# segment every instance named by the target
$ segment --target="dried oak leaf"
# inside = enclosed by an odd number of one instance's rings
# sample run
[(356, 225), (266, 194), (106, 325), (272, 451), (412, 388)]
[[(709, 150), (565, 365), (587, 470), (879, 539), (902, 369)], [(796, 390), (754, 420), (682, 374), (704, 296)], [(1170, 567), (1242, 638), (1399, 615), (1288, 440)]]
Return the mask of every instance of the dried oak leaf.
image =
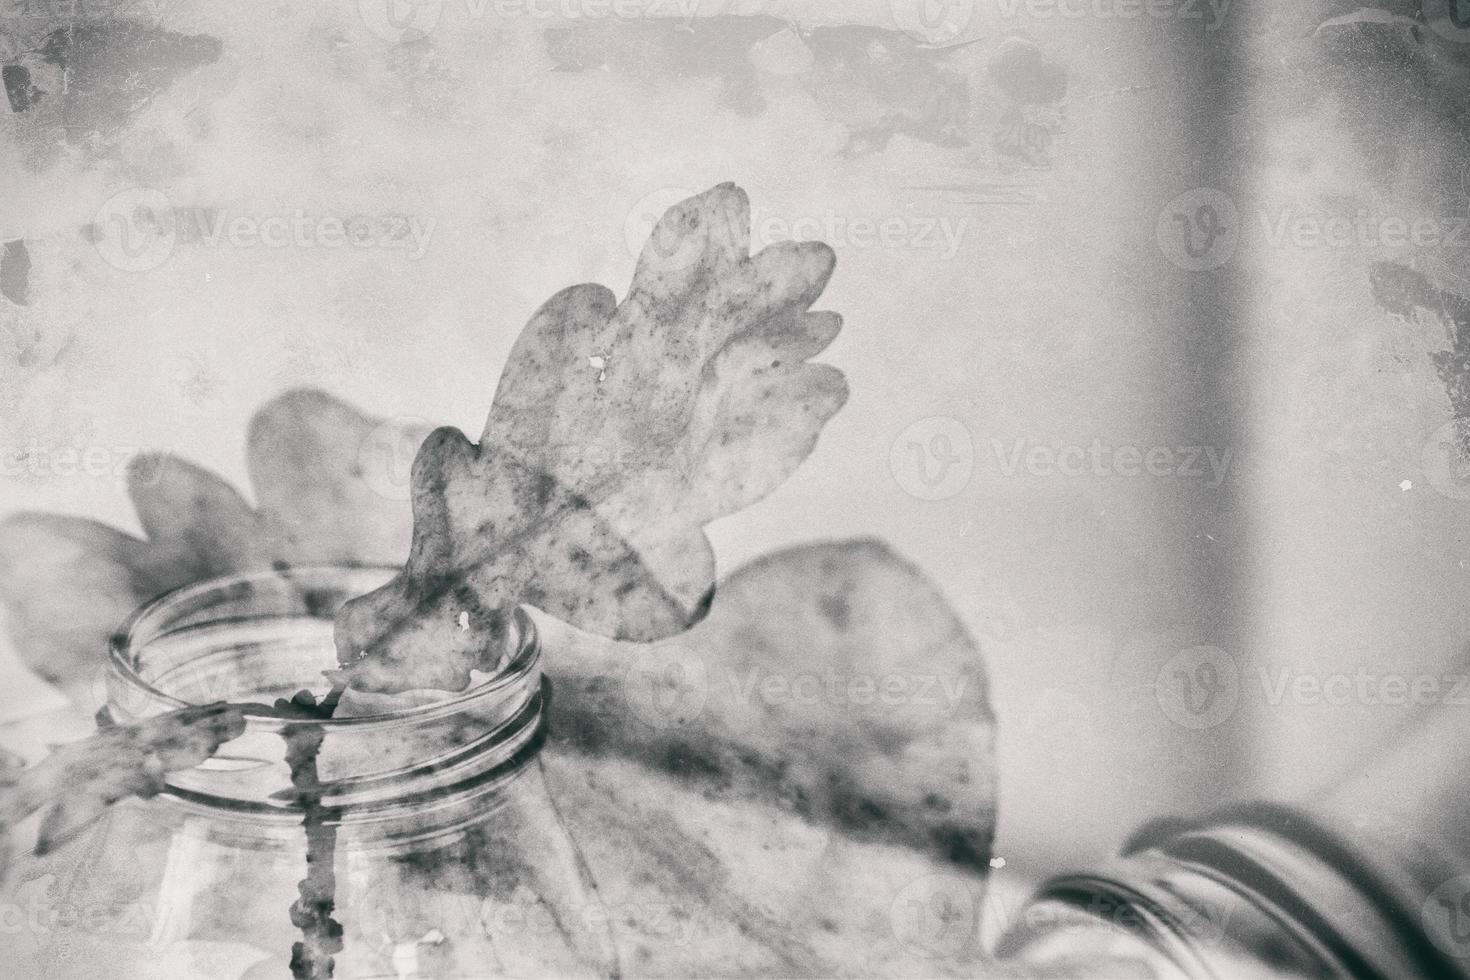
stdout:
[(94, 736), (57, 747), (39, 763), (12, 776), (0, 795), (0, 828), (8, 829), (38, 810), (44, 810), (36, 846), (37, 854), (47, 853), (71, 833), (100, 816), (108, 806), (130, 796), (149, 798), (165, 789), (165, 774), (195, 767), (209, 759), (220, 746), (244, 733), (245, 719), (241, 708), (220, 704), (188, 707), (124, 726), (105, 723)]
[(822, 243), (783, 243), (749, 254), (750, 205), (743, 191), (726, 183), (687, 200), (663, 215), (640, 257), (629, 293), (620, 305), (605, 287), (584, 284), (561, 291), (535, 314), (511, 352), (478, 446), (453, 427), (435, 430), (422, 445), (413, 470), (414, 541), (405, 571), (383, 588), (346, 606), (337, 620), (338, 653), (350, 686), (366, 691), (465, 688), (474, 669), (494, 667), (510, 611), (523, 602), (592, 633), (645, 642), (681, 632), (706, 614), (714, 586), (714, 560), (703, 526), (756, 501), (778, 486), (812, 450), (821, 428), (846, 400), (845, 380), (835, 368), (807, 362), (834, 340), (842, 320), (834, 313), (808, 312), (833, 272), (834, 254)]
[[(0, 599), (18, 652), (39, 675), (64, 688), (77, 703), (90, 710), (98, 707), (95, 681), (105, 662), (107, 637), (141, 604), (173, 588), (222, 575), (304, 565), (397, 565), (408, 550), (410, 531), (404, 503), (377, 491), (370, 477), (386, 479), (392, 459), (374, 457), (372, 436), (383, 423), (324, 393), (302, 389), (283, 394), (258, 410), (248, 430), (247, 461), (257, 501), (253, 507), (222, 478), (183, 459), (166, 455), (139, 456), (130, 467), (127, 487), (146, 538), (140, 539), (95, 521), (45, 513), (23, 512), (0, 522)], [(376, 462), (386, 467), (380, 474), (365, 472)], [(405, 429), (403, 439), (415, 444), (416, 434)]]

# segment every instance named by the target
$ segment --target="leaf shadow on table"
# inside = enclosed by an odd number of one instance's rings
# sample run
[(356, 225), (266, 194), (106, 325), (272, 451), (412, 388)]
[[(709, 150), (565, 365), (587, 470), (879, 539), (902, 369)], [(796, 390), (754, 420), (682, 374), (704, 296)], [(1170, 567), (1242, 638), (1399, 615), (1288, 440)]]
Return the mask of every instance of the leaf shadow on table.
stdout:
[[(982, 659), (976, 643), (932, 583), (880, 541), (861, 539), (796, 546), (750, 563), (723, 580), (708, 616), (687, 633), (653, 644), (617, 642), (585, 634), (537, 613), (553, 693), (544, 766), (552, 794), (612, 913), (626, 972), (635, 975), (972, 973), (978, 952), (978, 919), (995, 817), (994, 723)], [(129, 490), (146, 536), (138, 538), (91, 520), (27, 512), (0, 522), (0, 593), (18, 650), (32, 668), (67, 691), (82, 710), (96, 710), (108, 639), (133, 609), (170, 589), (220, 575), (304, 566), (397, 564), (408, 554), (412, 520), (407, 502), (381, 492), (392, 440), (381, 439), (384, 423), (320, 391), (292, 391), (263, 406), (251, 423), (247, 445), (254, 504), (216, 475), (171, 454), (139, 458), (129, 476)], [(948, 919), (939, 934), (906, 916), (959, 887), (970, 898), (958, 933)]]

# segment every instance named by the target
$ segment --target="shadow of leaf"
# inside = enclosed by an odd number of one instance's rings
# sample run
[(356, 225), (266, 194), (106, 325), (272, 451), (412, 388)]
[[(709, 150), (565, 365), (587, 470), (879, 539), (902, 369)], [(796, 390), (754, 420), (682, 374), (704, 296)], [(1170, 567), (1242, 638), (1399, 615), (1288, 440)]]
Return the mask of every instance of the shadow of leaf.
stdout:
[(104, 663), (107, 641), (136, 607), (174, 588), (218, 576), (292, 566), (399, 564), (408, 552), (412, 521), (407, 503), (381, 495), (370, 478), (375, 460), (361, 448), (384, 423), (323, 392), (297, 389), (264, 405), (249, 425), (247, 460), (258, 503), (254, 508), (222, 478), (174, 455), (147, 455), (135, 459), (128, 473), (128, 490), (145, 535), (141, 539), (92, 520), (25, 511), (0, 523), (0, 596), (16, 646), (25, 662), (40, 675), (62, 688), (88, 712), (99, 706), (95, 681)]

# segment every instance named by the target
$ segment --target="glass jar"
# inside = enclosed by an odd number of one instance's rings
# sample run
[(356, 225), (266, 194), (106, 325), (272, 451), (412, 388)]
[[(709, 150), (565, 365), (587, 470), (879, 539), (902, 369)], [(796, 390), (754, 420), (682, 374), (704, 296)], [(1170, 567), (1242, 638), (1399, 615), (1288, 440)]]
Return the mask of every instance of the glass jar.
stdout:
[(519, 613), (498, 670), (461, 693), (417, 692), (394, 698), (345, 694), (330, 717), (297, 710), (315, 701), (296, 692), (326, 689), (322, 671), (337, 667), (331, 625), (341, 603), (383, 584), (390, 569), (290, 569), (210, 581), (173, 592), (140, 609), (113, 643), (107, 709), (120, 724), (194, 703), (251, 703), (245, 731), (202, 766), (167, 776), (167, 791), (150, 800), (125, 800), (60, 848), (16, 862), (6, 882), (11, 975), (64, 978), (253, 980), (259, 977), (411, 978), (441, 980), (534, 974), (613, 976), (618, 972), (615, 947), (588, 871), (547, 793), (538, 755), (546, 735), (539, 641), (529, 618)]
[(1449, 709), (1430, 716), (1370, 763), (1297, 806), (1262, 802), (1233, 806), (1199, 821), (1160, 820), (1143, 827), (1125, 846), (1118, 861), (1093, 873), (1061, 876), (1044, 885), (996, 948), (998, 958), (1055, 976), (1094, 976), (1086, 965), (1106, 958), (1148, 965), (1149, 976), (1161, 978), (1321, 977), (1396, 980), (1403, 978), (1470, 978), (1470, 739), (1465, 738), (1467, 719)]

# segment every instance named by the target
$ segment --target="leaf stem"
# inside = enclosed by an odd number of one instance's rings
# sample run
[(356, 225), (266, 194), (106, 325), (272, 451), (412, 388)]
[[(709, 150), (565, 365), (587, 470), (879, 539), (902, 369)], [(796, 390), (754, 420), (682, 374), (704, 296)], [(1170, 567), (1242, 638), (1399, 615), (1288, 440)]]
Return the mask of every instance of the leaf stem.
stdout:
[[(326, 734), (319, 725), (290, 726), (284, 734), (292, 781), (304, 814), (303, 820), (307, 841), (307, 876), (298, 883), (298, 899), (290, 906), (290, 921), (302, 931), (302, 939), (293, 944), (290, 966), (294, 980), (329, 980), (334, 974), (334, 955), (343, 949), (343, 926), (333, 918), (336, 888), (335, 865), (337, 839), (336, 810), (324, 805), (317, 760)], [(345, 683), (338, 683), (319, 702), (309, 690), (300, 691), (290, 699), (278, 699), (275, 708), (288, 717), (322, 721), (331, 719), (345, 690)]]

